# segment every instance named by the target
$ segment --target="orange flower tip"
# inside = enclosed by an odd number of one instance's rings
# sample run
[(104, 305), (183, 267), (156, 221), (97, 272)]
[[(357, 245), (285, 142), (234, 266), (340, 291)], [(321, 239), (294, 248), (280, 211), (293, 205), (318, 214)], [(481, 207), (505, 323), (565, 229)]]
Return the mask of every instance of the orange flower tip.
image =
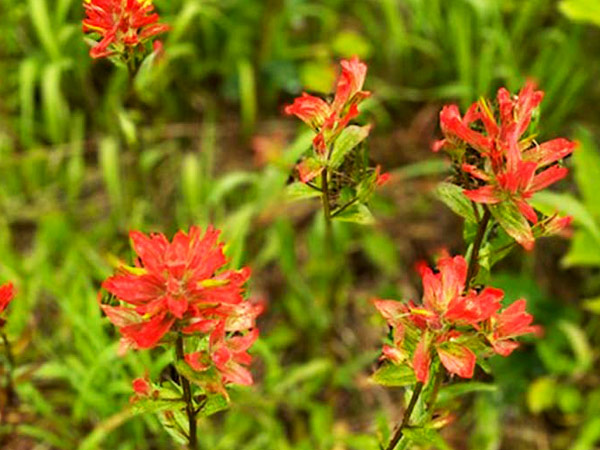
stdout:
[(150, 395), (151, 391), (151, 387), (147, 380), (143, 378), (138, 378), (132, 381), (132, 387), (135, 393), (141, 395), (146, 396)]
[(445, 146), (446, 142), (445, 138), (440, 140), (437, 140), (432, 143), (431, 147), (432, 151), (437, 153), (438, 152)]

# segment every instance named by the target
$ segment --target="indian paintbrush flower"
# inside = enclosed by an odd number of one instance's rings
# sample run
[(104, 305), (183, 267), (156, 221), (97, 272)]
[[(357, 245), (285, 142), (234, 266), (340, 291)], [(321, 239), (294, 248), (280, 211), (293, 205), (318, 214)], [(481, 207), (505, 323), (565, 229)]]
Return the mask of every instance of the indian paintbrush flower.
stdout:
[(527, 134), (534, 112), (543, 99), (543, 92), (536, 90), (534, 82), (528, 82), (514, 98), (504, 87), (499, 90), (497, 96), (497, 107), (493, 108), (490, 102), (483, 99), (473, 104), (462, 118), (456, 105), (446, 105), (440, 113), (440, 126), (446, 138), (434, 144), (434, 151), (444, 149), (451, 155), (458, 170), (465, 174), (456, 181), (464, 188), (464, 195), (474, 202), (487, 205), (505, 231), (526, 249), (532, 249), (534, 242), (534, 233), (530, 224), (536, 225), (539, 220), (538, 213), (528, 202), (535, 193), (546, 188), (567, 175), (568, 169), (559, 165), (560, 160), (571, 154), (576, 144), (562, 137), (542, 143), (537, 142), (534, 134)]
[[(285, 108), (285, 113), (289, 115), (295, 115), (303, 121), (317, 133), (313, 140), (313, 145), (316, 152), (317, 159), (306, 159), (299, 164), (298, 169), (301, 181), (308, 182), (320, 174), (326, 166), (326, 162), (331, 155), (332, 147), (336, 140), (348, 125), (350, 121), (359, 115), (358, 105), (365, 99), (370, 96), (370, 92), (362, 90), (367, 72), (367, 66), (356, 57), (341, 61), (341, 73), (337, 81), (335, 95), (333, 101), (328, 102), (318, 97), (305, 93), (295, 99), (293, 103)], [(370, 128), (362, 127), (364, 138), (368, 135)]]
[(423, 286), (422, 304), (411, 302), (405, 303), (394, 300), (374, 299), (374, 305), (392, 328), (392, 343), (384, 346), (382, 357), (396, 364), (411, 365), (417, 380), (424, 383), (428, 380), (432, 359), (436, 355), (449, 373), (465, 378), (472, 378), (478, 354), (482, 357), (494, 352), (506, 356), (519, 345), (514, 338), (524, 334), (537, 332), (539, 328), (531, 325), (533, 317), (525, 312), (525, 300), (518, 300), (502, 311), (503, 290), (488, 287), (477, 289), (467, 289), (467, 263), (462, 256), (440, 258), (438, 265), (439, 272), (435, 273), (431, 268), (421, 265), (420, 270)]
[(90, 49), (90, 55), (94, 58), (99, 58), (117, 55), (127, 58), (141, 45), (169, 29), (168, 25), (159, 23), (159, 15), (154, 12), (154, 7), (151, 0), (85, 0), (83, 5), (87, 16), (83, 21), (83, 32), (88, 33), (95, 33), (102, 39)]
[(195, 336), (202, 340), (209, 336), (211, 354), (214, 365), (225, 383), (232, 382), (251, 383), (251, 376), (237, 364), (249, 364), (249, 357), (240, 355), (250, 347), (257, 335), (255, 320), (262, 310), (262, 305), (251, 303), (244, 299), (244, 285), (250, 276), (250, 269), (246, 267), (239, 270), (223, 270), (227, 261), (223, 251), (223, 244), (218, 241), (219, 231), (209, 226), (204, 232), (198, 227), (192, 226), (188, 232), (178, 231), (171, 242), (161, 233), (147, 235), (135, 230), (130, 233), (132, 245), (138, 257), (134, 267), (121, 266), (116, 274), (103, 282), (102, 287), (117, 298), (123, 304), (116, 306), (106, 304), (100, 305), (111, 322), (118, 327), (122, 335), (122, 348), (148, 349), (173, 340), (169, 335)]

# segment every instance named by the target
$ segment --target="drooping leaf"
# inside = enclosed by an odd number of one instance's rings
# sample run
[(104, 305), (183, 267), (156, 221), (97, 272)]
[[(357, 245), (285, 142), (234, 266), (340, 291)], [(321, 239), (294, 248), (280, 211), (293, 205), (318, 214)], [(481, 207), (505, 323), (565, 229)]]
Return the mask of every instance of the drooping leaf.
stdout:
[(363, 126), (351, 125), (344, 129), (335, 142), (332, 151), (329, 162), (329, 166), (334, 169), (340, 166), (343, 162), (346, 155), (366, 138), (370, 132), (371, 126), (369, 125)]
[(286, 187), (285, 193), (285, 197), (287, 201), (291, 202), (308, 199), (320, 196), (321, 194), (319, 191), (311, 187), (304, 183), (300, 182), (294, 182)]
[(383, 386), (394, 387), (399, 387), (413, 385), (416, 381), (413, 369), (407, 365), (397, 365), (390, 363), (384, 363), (371, 377), (372, 381)]
[(340, 213), (341, 214), (336, 215), (334, 219), (339, 221), (350, 222), (366, 225), (374, 224), (375, 220), (372, 214), (366, 205), (361, 204), (357, 204), (350, 207)]
[(463, 189), (460, 187), (451, 183), (443, 182), (437, 186), (435, 191), (436, 197), (444, 203), (454, 212), (470, 222), (476, 223), (477, 221), (474, 209), (473, 204), (463, 193)]
[(504, 201), (497, 204), (489, 205), (488, 206), (492, 215), (506, 232), (509, 235), (525, 248), (527, 249), (531, 249), (534, 243), (534, 237), (530, 225), (514, 203), (508, 201)]

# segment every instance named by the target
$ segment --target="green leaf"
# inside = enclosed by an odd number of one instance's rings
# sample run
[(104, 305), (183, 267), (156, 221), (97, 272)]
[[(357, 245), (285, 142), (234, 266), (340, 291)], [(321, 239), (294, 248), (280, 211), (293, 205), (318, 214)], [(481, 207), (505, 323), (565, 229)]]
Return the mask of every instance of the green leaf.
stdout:
[(371, 380), (380, 385), (391, 387), (401, 387), (415, 384), (416, 380), (413, 369), (407, 365), (397, 365), (390, 363), (385, 363), (371, 376)]
[(558, 325), (560, 329), (564, 334), (569, 342), (576, 358), (576, 364), (573, 368), (573, 373), (583, 373), (590, 369), (593, 363), (593, 352), (585, 332), (584, 330), (574, 323), (565, 320), (561, 320)]
[(302, 200), (318, 197), (322, 194), (319, 191), (311, 187), (304, 183), (300, 182), (294, 182), (286, 187), (285, 192), (285, 197), (286, 201), (292, 202)]
[(362, 204), (358, 204), (350, 207), (343, 211), (333, 219), (346, 222), (351, 222), (366, 225), (374, 224), (375, 220), (368, 207)]
[(456, 185), (446, 182), (442, 182), (437, 187), (435, 191), (436, 197), (448, 206), (452, 211), (465, 219), (465, 220), (476, 223), (477, 221), (474, 209), (473, 204), (463, 193), (463, 189)]
[(352, 125), (344, 129), (334, 143), (329, 162), (329, 166), (334, 169), (338, 167), (343, 163), (345, 156), (368, 136), (371, 129), (371, 125), (362, 126)]
[(530, 384), (527, 394), (527, 403), (531, 412), (537, 414), (554, 406), (554, 395), (556, 388), (556, 381), (553, 377), (545, 376), (537, 379)]
[(187, 416), (183, 411), (178, 410), (176, 411), (165, 411), (159, 414), (159, 419), (163, 427), (176, 443), (183, 445), (187, 444), (188, 440), (187, 438), (189, 426)]
[[(575, 168), (574, 172), (574, 176), (586, 207), (597, 220), (600, 219), (600, 202), (598, 202), (598, 193), (600, 190), (600, 151), (594, 142), (593, 137), (589, 131), (581, 127), (577, 134), (577, 138), (579, 145), (573, 154), (573, 159)], [(600, 5), (597, 1), (593, 3)]]
[(488, 206), (492, 215), (500, 225), (506, 232), (509, 235), (519, 243), (525, 247), (534, 243), (534, 238), (531, 228), (525, 217), (520, 212), (515, 204), (509, 201), (503, 201), (497, 204)]
[(225, 410), (229, 408), (229, 403), (227, 399), (222, 395), (218, 394), (208, 395), (199, 412), (202, 416), (207, 417), (212, 415), (218, 412)]
[(562, 0), (559, 6), (560, 11), (570, 19), (574, 21), (588, 22), (600, 26), (600, 4), (595, 0)]
[(428, 448), (432, 447), (441, 450), (451, 450), (450, 445), (439, 435), (437, 431), (431, 428), (406, 428), (404, 431), (404, 435), (413, 442), (418, 445)]
[(177, 410), (185, 407), (185, 403), (182, 399), (182, 393), (180, 392), (173, 386), (167, 384), (158, 388), (155, 384), (152, 389), (158, 391), (157, 397), (152, 396), (148, 397), (140, 397), (136, 399), (132, 406), (133, 410), (136, 414), (151, 413), (172, 410)]
[(571, 240), (570, 249), (561, 262), (565, 267), (580, 266), (600, 266), (600, 245), (587, 230), (577, 230)]
[(476, 392), (494, 392), (498, 390), (498, 388), (495, 384), (479, 382), (471, 381), (473, 382), (462, 382), (446, 386), (440, 389), (438, 400), (440, 402), (445, 402), (460, 396)]

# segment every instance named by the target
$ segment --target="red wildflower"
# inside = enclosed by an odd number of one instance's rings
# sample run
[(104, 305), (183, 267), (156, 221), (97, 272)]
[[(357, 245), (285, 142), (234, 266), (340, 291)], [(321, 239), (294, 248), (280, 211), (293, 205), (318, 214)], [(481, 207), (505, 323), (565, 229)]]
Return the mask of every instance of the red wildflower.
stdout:
[(253, 358), (246, 352), (252, 345), (258, 337), (258, 329), (254, 328), (245, 335), (239, 335), (227, 336), (225, 322), (219, 322), (210, 337), (208, 351), (203, 351), (186, 354), (185, 359), (189, 366), (196, 371), (204, 371), (210, 368), (213, 363), (219, 373), (223, 384), (232, 383), (243, 385), (251, 385), (253, 382), (252, 376), (246, 368), (251, 362)]
[[(497, 118), (486, 101), (482, 100), (472, 105), (462, 119), (457, 105), (450, 105), (443, 108), (440, 114), (440, 122), (445, 139), (434, 144), (434, 152), (444, 147), (453, 154), (463, 171), (472, 177), (473, 183), (479, 187), (465, 189), (464, 194), (474, 202), (495, 205), (502, 203), (502, 211), (490, 210), (495, 214), (507, 233), (527, 249), (532, 249), (534, 242), (534, 235), (529, 223), (536, 224), (539, 217), (528, 201), (534, 193), (543, 189), (566, 176), (568, 170), (555, 164), (573, 152), (575, 143), (562, 138), (556, 139), (540, 144), (535, 143), (533, 137), (524, 137), (531, 121), (532, 114), (543, 98), (543, 91), (537, 91), (534, 83), (528, 82), (515, 98), (504, 88), (498, 90), (497, 99), (498, 107)], [(480, 161), (473, 165), (471, 159), (465, 164), (464, 152), (467, 147), (475, 148)]]
[(100, 34), (102, 40), (90, 50), (90, 55), (94, 58), (106, 57), (115, 54), (123, 54), (129, 49), (133, 49), (151, 38), (168, 30), (168, 25), (158, 23), (159, 15), (153, 12), (154, 8), (151, 0), (84, 0), (84, 6), (87, 18), (83, 20), (83, 31), (87, 33), (91, 32)]
[(0, 286), (0, 313), (2, 313), (7, 307), (14, 297), (14, 288), (13, 283), (9, 282)]
[(537, 328), (529, 326), (533, 318), (524, 311), (524, 304), (518, 301), (500, 313), (501, 303), (504, 294), (502, 290), (487, 287), (479, 291), (466, 289), (467, 264), (463, 256), (449, 257), (441, 257), (438, 263), (439, 272), (435, 273), (432, 269), (421, 263), (418, 266), (423, 282), (423, 294), (422, 305), (417, 305), (411, 301), (407, 303), (390, 300), (374, 300), (375, 306), (393, 330), (393, 344), (384, 346), (383, 357), (398, 365), (410, 360), (418, 382), (426, 382), (429, 376), (429, 370), (433, 350), (438, 356), (440, 361), (448, 372), (464, 378), (472, 378), (477, 356), (472, 349), (480, 348), (479, 344), (469, 347), (482, 339), (482, 330), (495, 350), (517, 345), (512, 338)]
[(243, 315), (247, 322), (252, 322), (258, 313), (257, 309), (250, 308), (243, 303), (243, 286), (251, 273), (249, 269), (219, 271), (226, 262), (222, 243), (218, 243), (219, 231), (209, 227), (203, 235), (199, 227), (191, 227), (189, 233), (179, 231), (170, 243), (163, 234), (146, 235), (134, 230), (130, 234), (133, 247), (139, 258), (135, 268), (122, 267), (117, 274), (107, 279), (101, 286), (129, 306), (102, 306), (109, 319), (118, 327), (123, 335), (125, 345), (137, 348), (151, 348), (158, 344), (164, 335), (174, 327), (186, 333), (208, 333), (219, 322), (233, 315)]
[(298, 168), (302, 182), (308, 182), (321, 172), (327, 160), (333, 143), (352, 119), (359, 115), (358, 104), (371, 94), (367, 91), (362, 91), (368, 67), (356, 57), (341, 61), (342, 72), (338, 78), (334, 100), (330, 103), (320, 98), (304, 93), (285, 108), (285, 113), (289, 115), (295, 115), (310, 126), (317, 133), (313, 141), (313, 145), (321, 161), (314, 160), (308, 168), (300, 164)]

